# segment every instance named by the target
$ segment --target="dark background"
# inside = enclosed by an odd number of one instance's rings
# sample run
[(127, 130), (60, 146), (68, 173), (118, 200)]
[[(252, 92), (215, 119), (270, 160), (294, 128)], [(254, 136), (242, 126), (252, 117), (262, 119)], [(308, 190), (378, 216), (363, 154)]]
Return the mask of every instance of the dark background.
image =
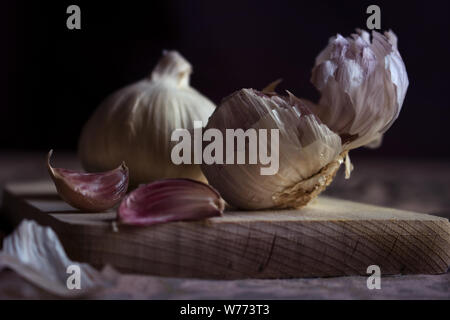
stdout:
[[(399, 48), (407, 67), (410, 84), (400, 117), (385, 137), (383, 146), (376, 150), (361, 149), (356, 152), (362, 155), (416, 157), (449, 157), (449, 80), (450, 73), (449, 62), (450, 1), (150, 1), (141, 2), (125, 1), (73, 1), (48, 2), (2, 1), (0, 5), (1, 48), (0, 57), (0, 150), (47, 150), (51, 148), (75, 150), (80, 130), (92, 112), (106, 95), (123, 86), (148, 75), (161, 53), (162, 49), (178, 49), (192, 64), (195, 70), (190, 82), (193, 86), (217, 103), (221, 98), (242, 87), (260, 88), (280, 77), (285, 79), (279, 89), (288, 89), (298, 96), (315, 100), (318, 96), (309, 79), (315, 56), (327, 45), (328, 38), (338, 33), (348, 35), (357, 27), (365, 27), (367, 18), (366, 9), (369, 4), (378, 4), (381, 8), (382, 29), (393, 29), (399, 38)], [(81, 30), (67, 30), (66, 25), (66, 7), (72, 3), (81, 6)]]

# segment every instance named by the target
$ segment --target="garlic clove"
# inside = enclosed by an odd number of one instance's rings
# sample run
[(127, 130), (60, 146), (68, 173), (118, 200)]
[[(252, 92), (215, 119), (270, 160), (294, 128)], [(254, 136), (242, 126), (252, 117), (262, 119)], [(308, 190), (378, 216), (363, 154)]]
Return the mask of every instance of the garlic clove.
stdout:
[(98, 173), (84, 173), (66, 169), (58, 168), (53, 168), (50, 164), (50, 160), (53, 150), (49, 151), (47, 159), (47, 165), (49, 173), (61, 198), (72, 206), (83, 211), (92, 212), (100, 212), (111, 208), (117, 204), (126, 194), (128, 187), (128, 169), (124, 162), (115, 169), (110, 171)]
[(399, 115), (409, 83), (406, 68), (397, 47), (397, 38), (391, 30), (383, 35), (375, 31), (372, 32), (372, 40), (369, 33), (359, 29), (352, 37), (345, 38), (339, 35), (330, 39), (328, 46), (318, 55), (312, 73), (311, 81), (322, 94), (318, 105), (311, 104), (312, 111), (332, 130), (340, 135), (344, 143), (348, 142), (346, 149), (351, 149), (367, 145), (377, 145), (374, 141), (381, 142), (381, 137), (389, 128)]
[(173, 221), (192, 220), (196, 220), (216, 216), (220, 216), (223, 212), (225, 203), (217, 191), (208, 185), (200, 182), (188, 179), (163, 179), (152, 183), (140, 186), (125, 197), (118, 208), (118, 215), (119, 221), (125, 224), (136, 225), (151, 225)]

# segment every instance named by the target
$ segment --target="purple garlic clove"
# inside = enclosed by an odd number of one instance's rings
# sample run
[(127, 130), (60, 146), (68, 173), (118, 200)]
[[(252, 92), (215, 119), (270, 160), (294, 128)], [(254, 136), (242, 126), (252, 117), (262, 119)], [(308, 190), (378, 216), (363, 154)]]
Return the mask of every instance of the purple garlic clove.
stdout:
[(98, 173), (84, 173), (66, 169), (58, 168), (53, 168), (50, 164), (50, 158), (52, 154), (52, 150), (48, 153), (47, 164), (48, 170), (52, 179), (61, 198), (72, 206), (83, 211), (90, 212), (100, 212), (111, 208), (120, 202), (125, 195), (128, 188), (129, 172), (124, 162), (117, 168), (110, 171)]
[(196, 220), (216, 216), (220, 216), (223, 212), (225, 203), (217, 191), (210, 186), (200, 182), (188, 179), (163, 179), (146, 185), (142, 185), (127, 195), (123, 200), (119, 207), (118, 212), (119, 221), (125, 224), (138, 225), (150, 225), (174, 221), (191, 220)]

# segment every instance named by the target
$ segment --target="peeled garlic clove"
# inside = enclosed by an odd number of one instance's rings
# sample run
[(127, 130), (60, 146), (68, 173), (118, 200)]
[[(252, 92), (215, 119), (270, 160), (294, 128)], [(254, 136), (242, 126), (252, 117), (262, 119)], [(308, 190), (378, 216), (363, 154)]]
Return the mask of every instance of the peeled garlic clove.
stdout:
[(50, 158), (52, 154), (52, 150), (48, 153), (47, 164), (48, 170), (52, 179), (61, 198), (72, 206), (83, 211), (92, 212), (100, 212), (113, 207), (125, 196), (128, 188), (128, 169), (124, 163), (115, 169), (110, 171), (98, 173), (84, 173), (66, 169), (58, 168), (53, 168), (50, 164)]
[(118, 210), (119, 221), (126, 224), (139, 225), (150, 225), (174, 221), (191, 220), (201, 219), (221, 215), (224, 209), (225, 204), (218, 192), (211, 187), (203, 183), (188, 179), (165, 179), (145, 185), (143, 185), (133, 191), (124, 198)]
[(89, 172), (112, 170), (120, 161), (125, 161), (130, 170), (130, 185), (134, 186), (163, 178), (188, 178), (200, 180), (204, 178), (198, 165), (190, 164), (175, 165), (171, 159), (171, 151), (174, 144), (171, 140), (172, 133), (177, 129), (193, 129), (194, 121), (202, 121), (205, 125), (215, 108), (215, 104), (189, 85), (192, 65), (176, 51), (164, 51), (163, 55), (149, 76), (121, 89), (105, 99), (87, 123), (82, 132), (79, 145), (79, 154), (83, 167)]
[(346, 149), (351, 149), (366, 145), (376, 145), (376, 141), (380, 142), (382, 134), (386, 132), (398, 116), (404, 100), (409, 83), (405, 65), (397, 48), (397, 38), (391, 30), (383, 35), (375, 31), (372, 32), (372, 40), (368, 32), (357, 30), (357, 34), (353, 34), (351, 38), (345, 38), (339, 35), (330, 39), (328, 46), (318, 55), (312, 74), (311, 81), (322, 94), (318, 105), (311, 105), (313, 112), (332, 130), (340, 135), (344, 143), (348, 142)]
[[(262, 165), (260, 161), (256, 164), (236, 164), (203, 164), (202, 169), (210, 184), (217, 189), (225, 200), (233, 206), (243, 209), (259, 209), (297, 207), (305, 205), (322, 191), (330, 183), (341, 163), (344, 156), (340, 137), (323, 124), (306, 106), (302, 101), (291, 94), (285, 98), (274, 93), (267, 94), (251, 89), (242, 89), (225, 98), (210, 118), (205, 130), (212, 129), (219, 129), (225, 138), (227, 129), (255, 129), (258, 133), (258, 139), (262, 139), (262, 145), (266, 145), (272, 159), (278, 159), (278, 169), (275, 174), (267, 175), (261, 175), (261, 169), (269, 166)], [(271, 129), (279, 130), (279, 140), (272, 145)], [(259, 134), (261, 128), (268, 131), (267, 138)], [(250, 144), (246, 143), (245, 154), (250, 155)]]

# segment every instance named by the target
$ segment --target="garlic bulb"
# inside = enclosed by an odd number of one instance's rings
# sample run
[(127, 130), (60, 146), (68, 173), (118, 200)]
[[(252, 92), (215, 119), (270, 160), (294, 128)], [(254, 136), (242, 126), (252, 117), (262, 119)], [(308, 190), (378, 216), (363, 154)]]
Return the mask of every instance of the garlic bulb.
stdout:
[(83, 165), (87, 171), (103, 171), (112, 169), (124, 160), (129, 168), (131, 186), (163, 178), (182, 178), (203, 179), (200, 168), (195, 165), (176, 165), (171, 162), (170, 151), (172, 146), (171, 135), (175, 129), (191, 129), (195, 120), (206, 122), (216, 107), (210, 100), (203, 96), (189, 85), (189, 80), (192, 69), (191, 65), (176, 51), (163, 52), (162, 57), (149, 77), (128, 86), (114, 93), (103, 102), (88, 122), (82, 132), (79, 145), (79, 154)]
[[(279, 140), (275, 144), (266, 140), (263, 146), (270, 150), (271, 156), (278, 159), (278, 169), (276, 173), (271, 175), (261, 175), (261, 168), (267, 166), (260, 163), (254, 164), (202, 164), (202, 170), (211, 185), (217, 189), (225, 200), (233, 206), (244, 209), (255, 209), (297, 207), (304, 205), (324, 189), (330, 182), (343, 160), (341, 139), (308, 110), (301, 100), (291, 95), (284, 97), (271, 93), (264, 93), (251, 89), (242, 89), (225, 98), (210, 118), (205, 130), (213, 128), (221, 131), (224, 136), (227, 129), (241, 129), (245, 131), (252, 128), (261, 133), (260, 129), (270, 130), (277, 129), (279, 134)], [(235, 150), (249, 155), (250, 146), (247, 142), (244, 150)]]
[(346, 145), (346, 149), (351, 149), (366, 145), (375, 146), (381, 142), (382, 135), (392, 124), (399, 114), (404, 100), (409, 82), (404, 63), (397, 48), (397, 38), (391, 30), (383, 35), (375, 31), (372, 32), (372, 40), (368, 32), (357, 30), (357, 34), (353, 34), (351, 38), (345, 38), (338, 34), (336, 37), (331, 38), (328, 45), (317, 57), (311, 80), (320, 92), (321, 97), (318, 105), (309, 104), (313, 112), (332, 130), (340, 135)]

